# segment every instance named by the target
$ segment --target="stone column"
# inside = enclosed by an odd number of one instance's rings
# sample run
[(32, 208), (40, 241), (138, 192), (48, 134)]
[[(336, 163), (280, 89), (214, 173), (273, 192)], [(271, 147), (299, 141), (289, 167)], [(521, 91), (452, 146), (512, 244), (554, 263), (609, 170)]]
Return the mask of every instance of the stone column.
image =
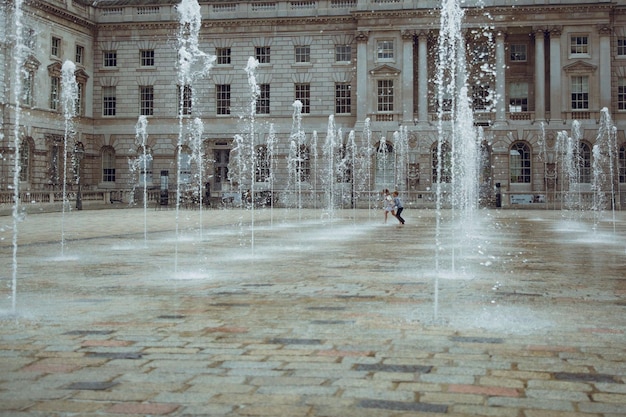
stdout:
[(535, 121), (545, 121), (545, 89), (546, 85), (545, 80), (545, 63), (544, 28), (539, 28), (534, 30), (535, 42)]
[(600, 37), (600, 51), (599, 67), (600, 89), (600, 97), (599, 101), (600, 109), (605, 108), (605, 107), (610, 109), (611, 103), (611, 47), (610, 36), (612, 32), (611, 27), (607, 25), (600, 25), (598, 29)]
[(414, 32), (406, 30), (402, 32), (403, 55), (402, 80), (402, 120), (403, 124), (407, 124), (413, 121), (413, 116), (414, 112), (413, 105), (414, 92), (413, 83), (413, 61)]
[(367, 66), (368, 59), (367, 54), (367, 50), (368, 34), (364, 32), (358, 32), (355, 38), (357, 42), (357, 75), (356, 94), (357, 116), (357, 123), (363, 123), (367, 117), (368, 109), (368, 96), (369, 98), (367, 82), (368, 77)]
[(428, 34), (424, 32), (420, 32), (418, 36), (418, 116), (419, 122), (428, 122), (428, 60), (427, 51)]
[(504, 43), (506, 34), (499, 29), (496, 34), (495, 59), (496, 57), (496, 101), (497, 99), (496, 108), (496, 124), (501, 124), (506, 123), (506, 88), (505, 69), (506, 64), (505, 59), (505, 48)]
[(561, 75), (562, 71), (561, 64), (561, 26), (555, 26), (549, 30), (550, 42), (550, 121), (558, 121), (562, 120), (563, 103), (562, 88), (562, 79)]

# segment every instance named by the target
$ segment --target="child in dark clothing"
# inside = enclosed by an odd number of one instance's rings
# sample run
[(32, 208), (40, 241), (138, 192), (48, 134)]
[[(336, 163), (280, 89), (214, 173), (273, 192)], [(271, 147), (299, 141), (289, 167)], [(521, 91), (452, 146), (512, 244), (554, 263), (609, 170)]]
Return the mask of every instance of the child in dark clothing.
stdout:
[(393, 194), (393, 198), (395, 209), (395, 215), (399, 222), (403, 225), (405, 224), (405, 220), (401, 217), (401, 214), (403, 210), (403, 205), (401, 199), (400, 200), (398, 191), (394, 191)]

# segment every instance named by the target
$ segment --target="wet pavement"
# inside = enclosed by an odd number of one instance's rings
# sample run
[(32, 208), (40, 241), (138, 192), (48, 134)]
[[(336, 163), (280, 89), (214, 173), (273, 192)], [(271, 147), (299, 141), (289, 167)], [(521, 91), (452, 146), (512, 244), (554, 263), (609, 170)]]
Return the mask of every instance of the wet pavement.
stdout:
[(550, 211), (482, 210), (470, 215), (407, 208), (403, 214), (408, 223), (401, 228), (393, 218), (383, 225), (383, 211), (351, 210), (179, 210), (89, 210), (27, 215), (18, 225), (17, 271), (13, 282), (13, 218), (0, 216), (0, 416), (384, 416), (509, 416), (513, 417), (626, 416), (626, 213), (605, 213), (599, 221), (590, 214)]

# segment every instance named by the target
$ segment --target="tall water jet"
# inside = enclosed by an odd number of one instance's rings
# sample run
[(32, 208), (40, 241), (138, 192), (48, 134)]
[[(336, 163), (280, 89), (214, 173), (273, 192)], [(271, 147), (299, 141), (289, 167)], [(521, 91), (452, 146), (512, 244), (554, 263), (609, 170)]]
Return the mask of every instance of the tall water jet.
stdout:
[(335, 203), (334, 199), (335, 197), (336, 175), (336, 163), (335, 161), (336, 149), (337, 144), (341, 139), (337, 139), (337, 133), (335, 129), (334, 117), (332, 114), (328, 119), (328, 124), (326, 137), (323, 149), (323, 159), (326, 165), (324, 172), (325, 173), (323, 182), (326, 202), (326, 215), (331, 222), (334, 216)]
[(195, 178), (197, 181), (197, 196), (199, 215), (199, 219), (200, 239), (203, 240), (203, 223), (204, 201), (202, 189), (204, 182), (204, 149), (202, 137), (204, 132), (204, 124), (200, 118), (196, 117), (189, 125), (190, 130), (189, 134), (190, 138), (190, 144), (192, 152), (191, 159), (195, 161), (197, 168)]
[(372, 201), (372, 186), (371, 163), (371, 159), (373, 155), (373, 151), (372, 136), (370, 124), (370, 119), (367, 117), (364, 123), (362, 143), (364, 144), (360, 155), (359, 173), (358, 176), (363, 179), (361, 191), (365, 190), (368, 195), (368, 213), (371, 221)]
[(295, 205), (299, 212), (299, 220), (301, 220), (302, 200), (302, 182), (306, 180), (304, 170), (305, 158), (308, 158), (308, 154), (306, 154), (305, 140), (306, 138), (302, 126), (302, 101), (296, 100), (293, 104), (292, 128), (290, 138), (290, 145), (287, 166), (288, 164), (289, 179), (288, 190), (292, 191), (295, 198)]
[[(449, 184), (445, 191), (449, 194), (453, 220), (458, 214), (471, 219), (462, 224), (471, 224), (472, 211), (477, 207), (478, 195), (478, 147), (468, 93), (466, 54), (462, 23), (465, 15), (457, 0), (443, 0), (441, 9), (440, 26), (438, 42), (437, 70), (435, 83), (437, 88), (438, 120), (437, 127), (438, 132), (436, 178), (435, 186), (436, 194), (436, 238), (435, 270), (440, 271), (440, 254), (444, 249), (441, 234), (442, 211), (444, 199), (444, 178), (449, 171)], [(438, 273), (435, 273), (435, 286), (434, 319), (438, 320)], [(455, 248), (450, 252), (451, 268), (455, 271)], [(451, 243), (458, 240), (455, 238), (450, 238)]]
[(251, 200), (250, 208), (251, 214), (251, 245), (253, 255), (254, 253), (254, 232), (255, 198), (255, 188), (257, 165), (257, 157), (255, 145), (256, 132), (255, 131), (255, 121), (257, 100), (260, 94), (260, 89), (256, 80), (256, 70), (260, 62), (251, 56), (248, 60), (245, 70), (247, 77), (250, 90), (250, 96), (248, 128), (250, 167), (250, 185), (249, 196)]
[(138, 117), (138, 120), (135, 127), (136, 134), (135, 141), (136, 146), (142, 151), (142, 155), (134, 161), (129, 161), (129, 166), (135, 171), (140, 168), (141, 175), (143, 176), (141, 183), (143, 184), (143, 198), (144, 220), (144, 244), (147, 244), (147, 202), (148, 198), (147, 187), (148, 156), (147, 149), (147, 139), (148, 135), (147, 130), (148, 121), (146, 116), (143, 115)]
[(12, 219), (13, 223), (12, 244), (11, 306), (11, 314), (16, 315), (17, 299), (18, 246), (18, 224), (20, 220), (20, 174), (21, 170), (20, 161), (21, 139), (20, 127), (21, 117), (21, 105), (20, 100), (22, 93), (22, 82), (25, 69), (24, 64), (26, 57), (27, 50), (23, 37), (23, 26), (22, 24), (23, 12), (22, 8), (23, 0), (14, 0), (13, 18), (11, 21), (15, 24), (13, 33), (15, 50), (13, 57), (14, 72), (13, 83), (13, 98), (15, 101), (15, 117), (13, 133), (14, 147), (13, 182), (13, 196)]
[(266, 155), (267, 160), (266, 163), (268, 168), (269, 174), (265, 181), (268, 182), (270, 204), (270, 226), (273, 226), (274, 202), (275, 171), (275, 156), (277, 140), (275, 130), (273, 123), (269, 127), (269, 132), (266, 141), (267, 154)]
[(196, 95), (194, 91), (194, 82), (203, 77), (207, 76), (215, 61), (216, 57), (202, 52), (199, 47), (199, 35), (201, 27), (201, 9), (197, 0), (182, 0), (176, 9), (180, 16), (179, 20), (178, 43), (178, 84), (179, 94), (178, 115), (179, 127), (177, 146), (176, 222), (175, 272), (177, 270), (178, 258), (178, 245), (181, 190), (181, 170), (183, 154), (183, 147), (187, 135), (184, 128), (186, 119), (193, 111), (196, 100)]
[[(65, 243), (65, 213), (67, 208), (69, 208), (69, 202), (67, 190), (68, 172), (67, 174), (68, 162), (68, 142), (75, 139), (74, 120), (76, 113), (76, 102), (78, 95), (78, 86), (75, 75), (76, 67), (74, 63), (66, 60), (62, 66), (61, 89), (61, 105), (63, 110), (64, 120), (64, 148), (63, 171), (63, 180), (62, 191), (63, 197), (61, 231), (61, 256), (64, 257)], [(71, 166), (75, 166), (74, 162)]]
[(601, 109), (600, 125), (593, 149), (592, 170), (592, 191), (594, 195), (593, 205), (592, 209), (594, 214), (594, 225), (597, 225), (603, 212), (607, 207), (612, 211), (613, 223), (615, 229), (616, 189), (616, 178), (617, 132), (607, 108)]

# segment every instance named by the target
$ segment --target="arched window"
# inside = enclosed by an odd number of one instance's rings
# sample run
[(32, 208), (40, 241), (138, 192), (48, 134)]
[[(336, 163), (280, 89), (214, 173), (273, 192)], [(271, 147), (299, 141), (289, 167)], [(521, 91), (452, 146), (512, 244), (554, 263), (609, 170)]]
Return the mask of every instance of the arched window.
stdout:
[(439, 155), (438, 144), (436, 141), (431, 148), (431, 161), (432, 183), (434, 184), (439, 182), (444, 183), (451, 183), (452, 177), (451, 173), (452, 165), (452, 159), (450, 146), (448, 142), (443, 142), (441, 145), (441, 156), (442, 160), (441, 173), (441, 181), (439, 181), (438, 175)]
[(298, 148), (296, 171), (301, 182), (308, 182), (310, 179), (310, 153), (309, 148), (303, 144)]
[(626, 183), (626, 143), (622, 143), (622, 146), (620, 146), (619, 151), (619, 181), (621, 184)]
[(102, 182), (115, 182), (116, 171), (115, 156), (115, 149), (109, 146), (107, 146), (102, 148)]
[(580, 142), (579, 147), (579, 156), (578, 160), (579, 164), (579, 183), (591, 183), (591, 174), (592, 170), (591, 161), (591, 148), (589, 144), (585, 142)]
[(395, 172), (395, 161), (393, 144), (386, 142), (384, 138), (376, 146), (377, 151), (376, 156), (376, 173), (375, 178), (376, 184), (382, 188), (394, 188)]
[(139, 147), (137, 151), (137, 158), (136, 162), (137, 166), (137, 172), (139, 172), (139, 176), (138, 181), (140, 185), (150, 185), (153, 181), (153, 159), (152, 154), (150, 149), (148, 148)]
[(514, 142), (509, 151), (510, 158), (509, 162), (510, 174), (510, 183), (531, 183), (531, 153), (530, 146), (525, 142)]
[(30, 180), (31, 160), (31, 151), (32, 149), (31, 142), (26, 138), (21, 141), (20, 147), (20, 151), (19, 170), (20, 168), (19, 176), (19, 180), (23, 182), (27, 182)]
[(267, 182), (270, 178), (270, 169), (271, 161), (270, 161), (266, 145), (261, 145), (256, 148), (256, 169), (255, 182)]

